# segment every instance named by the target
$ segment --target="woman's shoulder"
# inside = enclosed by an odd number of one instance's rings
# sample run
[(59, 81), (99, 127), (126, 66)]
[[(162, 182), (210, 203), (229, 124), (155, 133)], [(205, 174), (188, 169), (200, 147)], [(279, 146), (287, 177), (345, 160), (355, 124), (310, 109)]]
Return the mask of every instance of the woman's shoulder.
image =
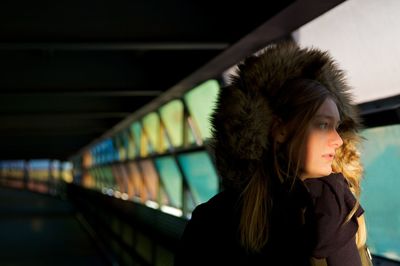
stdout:
[(340, 173), (333, 173), (327, 176), (316, 178), (310, 178), (303, 181), (305, 185), (309, 191), (312, 197), (319, 197), (325, 193), (332, 193), (336, 195), (342, 195), (346, 193), (349, 189), (348, 184), (344, 176)]
[(193, 211), (192, 215), (192, 219), (194, 218), (212, 216), (212, 217), (224, 215), (228, 212), (232, 212), (236, 209), (238, 202), (239, 198), (239, 194), (234, 191), (229, 190), (225, 190), (218, 193), (211, 198), (207, 201), (198, 205)]

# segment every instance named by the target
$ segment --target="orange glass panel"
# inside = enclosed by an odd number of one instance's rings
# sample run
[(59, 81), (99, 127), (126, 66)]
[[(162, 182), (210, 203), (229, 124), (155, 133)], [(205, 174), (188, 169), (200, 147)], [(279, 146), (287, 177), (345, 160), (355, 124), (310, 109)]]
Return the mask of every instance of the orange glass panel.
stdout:
[(116, 185), (116, 190), (121, 192), (125, 192), (125, 188), (124, 179), (123, 179), (121, 171), (119, 165), (113, 165), (112, 168), (112, 172), (115, 179)]
[(157, 201), (158, 203), (158, 194), (159, 182), (158, 175), (156, 171), (152, 161), (150, 160), (144, 160), (140, 162), (141, 169), (143, 174), (145, 186), (146, 186), (149, 198), (148, 199), (153, 201)]
[(132, 199), (134, 196), (135, 195), (133, 178), (132, 178), (128, 163), (124, 164), (122, 164), (120, 165), (121, 169), (122, 174), (123, 172), (124, 181), (126, 185), (126, 188), (125, 193), (127, 193), (129, 199)]
[(131, 181), (131, 186), (133, 183), (133, 197), (142, 202), (146, 201), (147, 200), (147, 196), (146, 189), (144, 183), (143, 178), (139, 170), (136, 162), (131, 162), (126, 165), (128, 166), (129, 178)]

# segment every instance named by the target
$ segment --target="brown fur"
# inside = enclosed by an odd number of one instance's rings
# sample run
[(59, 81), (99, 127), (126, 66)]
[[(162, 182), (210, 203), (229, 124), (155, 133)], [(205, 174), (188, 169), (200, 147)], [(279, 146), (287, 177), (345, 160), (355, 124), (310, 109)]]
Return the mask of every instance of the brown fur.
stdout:
[(342, 172), (352, 186), (355, 192), (359, 195), (359, 182), (362, 172), (362, 167), (356, 145), (360, 141), (357, 133), (360, 126), (360, 121), (349, 91), (350, 87), (346, 84), (343, 71), (338, 68), (334, 60), (325, 52), (315, 49), (301, 49), (293, 42), (286, 42), (268, 46), (260, 55), (247, 58), (243, 63), (239, 64), (236, 75), (232, 76), (232, 81), (230, 85), (221, 89), (216, 109), (211, 119), (213, 131), (213, 136), (211, 144), (215, 153), (218, 172), (223, 178), (225, 186), (242, 189), (255, 172), (262, 166), (262, 158), (269, 148), (268, 138), (272, 121), (273, 111), (270, 104), (279, 90), (287, 80), (298, 78), (304, 78), (316, 80), (327, 88), (336, 98), (341, 115), (342, 124), (340, 129), (344, 144), (338, 151), (338, 155), (334, 165), (334, 171)]

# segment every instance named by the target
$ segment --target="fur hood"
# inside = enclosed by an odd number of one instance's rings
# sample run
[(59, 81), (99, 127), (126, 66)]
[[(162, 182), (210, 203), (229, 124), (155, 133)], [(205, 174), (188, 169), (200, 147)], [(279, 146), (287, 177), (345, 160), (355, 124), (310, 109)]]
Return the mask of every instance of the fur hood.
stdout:
[(263, 156), (269, 147), (268, 139), (273, 113), (268, 101), (279, 91), (287, 80), (299, 78), (313, 79), (325, 86), (338, 100), (338, 108), (341, 113), (342, 129), (340, 134), (344, 143), (341, 148), (337, 151), (340, 155), (334, 163), (333, 168), (335, 172), (342, 172), (351, 184), (358, 186), (362, 171), (360, 160), (356, 145), (359, 140), (357, 132), (360, 127), (359, 115), (352, 101), (350, 89), (345, 80), (343, 71), (338, 68), (335, 62), (328, 53), (314, 48), (308, 48), (302, 49), (292, 42), (286, 42), (268, 46), (257, 56), (251, 56), (239, 64), (235, 74), (231, 78), (231, 84), (221, 89), (218, 98), (216, 108), (211, 117), (212, 131), (211, 146), (214, 152), (218, 172), (222, 179), (225, 186), (242, 189), (252, 175), (261, 168)]

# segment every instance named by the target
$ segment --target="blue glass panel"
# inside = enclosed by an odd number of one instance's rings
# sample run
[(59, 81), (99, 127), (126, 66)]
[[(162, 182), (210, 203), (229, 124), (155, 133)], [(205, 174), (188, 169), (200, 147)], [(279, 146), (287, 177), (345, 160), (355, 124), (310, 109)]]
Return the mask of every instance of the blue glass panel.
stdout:
[(158, 158), (155, 160), (155, 164), (165, 188), (171, 205), (178, 208), (182, 208), (182, 177), (176, 164), (174, 159), (170, 155), (165, 157)]
[(365, 178), (362, 187), (362, 192), (361, 203), (366, 211), (366, 221), (368, 232), (368, 242), (372, 253), (389, 258), (400, 261), (400, 174), (400, 125), (393, 125), (368, 129), (363, 132), (363, 136), (366, 138), (361, 155), (363, 163), (365, 167)]
[(196, 205), (206, 201), (216, 194), (218, 191), (218, 178), (216, 172), (208, 154), (204, 151), (197, 152), (184, 154), (178, 156), (178, 160), (181, 166), (188, 183)]

